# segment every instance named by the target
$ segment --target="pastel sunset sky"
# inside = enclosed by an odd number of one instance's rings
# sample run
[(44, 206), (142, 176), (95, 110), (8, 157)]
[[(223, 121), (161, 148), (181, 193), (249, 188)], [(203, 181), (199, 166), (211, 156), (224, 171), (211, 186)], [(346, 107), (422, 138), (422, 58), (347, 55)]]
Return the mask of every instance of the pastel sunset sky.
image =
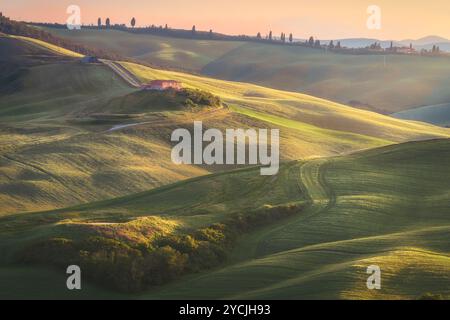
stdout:
[[(295, 37), (304, 38), (313, 35), (322, 39), (331, 39), (351, 37), (365, 37), (400, 40), (408, 38), (418, 38), (429, 35), (438, 35), (450, 39), (450, 0), (338, 0), (280, 0), (276, 1), (256, 0), (111, 0), (0, 0), (0, 11), (13, 19), (38, 22), (56, 22), (65, 23), (68, 16), (66, 10), (69, 5), (78, 5), (81, 9), (82, 23), (87, 24), (96, 23), (98, 17), (109, 17), (113, 23), (128, 23), (132, 17), (136, 17), (138, 26), (167, 24), (171, 27), (189, 29), (195, 24), (198, 30), (207, 30), (212, 29), (217, 32), (232, 34), (244, 34), (253, 35), (260, 31), (264, 36), (270, 29), (277, 35), (282, 32), (293, 33)], [(369, 30), (366, 25), (368, 17), (367, 9), (371, 4), (381, 7), (381, 30)]]

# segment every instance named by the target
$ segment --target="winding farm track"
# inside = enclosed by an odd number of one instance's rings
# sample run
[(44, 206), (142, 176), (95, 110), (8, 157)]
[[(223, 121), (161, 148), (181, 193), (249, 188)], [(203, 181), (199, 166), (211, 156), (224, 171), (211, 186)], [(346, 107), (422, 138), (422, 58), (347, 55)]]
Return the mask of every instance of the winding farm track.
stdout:
[(117, 74), (123, 79), (131, 86), (136, 88), (140, 88), (142, 85), (138, 78), (133, 74), (123, 67), (118, 63), (110, 60), (100, 59), (101, 62), (108, 67)]
[(297, 224), (307, 223), (308, 220), (318, 215), (326, 212), (336, 204), (336, 197), (333, 191), (327, 183), (325, 176), (326, 170), (330, 160), (320, 158), (297, 163), (289, 167), (287, 173), (291, 188), (295, 188), (299, 194), (299, 200), (306, 200), (309, 204), (305, 210), (288, 219), (285, 219), (276, 224), (258, 231), (254, 233), (243, 237), (246, 239), (241, 242), (244, 249), (241, 248), (234, 257), (234, 263), (249, 258), (249, 254), (252, 258), (261, 258), (278, 252), (278, 248), (284, 247), (275, 245), (274, 244), (279, 241), (284, 241), (282, 236), (287, 233), (285, 230)]
[(327, 211), (336, 204), (336, 199), (334, 193), (327, 183), (325, 176), (327, 165), (329, 160), (321, 158), (306, 161), (297, 166), (290, 169), (294, 171), (290, 173), (296, 176), (299, 187), (302, 191), (303, 195), (309, 201), (309, 206), (302, 212), (275, 228), (272, 228), (270, 232), (266, 233), (264, 237), (265, 239), (259, 243), (256, 251), (260, 256), (276, 253), (279, 247), (283, 247), (276, 244), (285, 241), (284, 235), (289, 233), (284, 231), (296, 224), (303, 224), (314, 217)]
[(336, 201), (336, 198), (334, 193), (327, 183), (325, 176), (326, 171), (329, 160), (327, 159), (316, 159), (305, 162), (300, 168), (300, 174), (299, 179), (304, 186), (311, 202), (311, 206), (307, 211), (307, 217), (313, 216), (327, 210), (335, 205)]

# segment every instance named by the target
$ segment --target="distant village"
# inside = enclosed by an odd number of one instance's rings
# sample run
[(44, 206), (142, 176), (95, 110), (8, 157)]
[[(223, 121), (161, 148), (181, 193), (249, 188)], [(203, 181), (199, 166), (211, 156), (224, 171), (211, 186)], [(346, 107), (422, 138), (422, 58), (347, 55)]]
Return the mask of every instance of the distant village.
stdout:
[[(386, 48), (382, 48), (380, 43), (375, 42), (375, 43), (367, 47), (360, 49), (353, 49), (356, 50), (362, 50), (367, 52), (367, 53), (400, 54), (415, 55), (413, 54), (428, 55), (441, 55), (439, 54), (445, 55), (446, 53), (440, 51), (439, 46), (433, 45), (433, 48), (430, 50), (422, 49), (418, 52), (411, 43), (410, 46), (394, 46), (393, 42), (391, 41), (390, 47)], [(349, 50), (347, 47), (343, 50)], [(332, 46), (332, 43), (329, 44)]]

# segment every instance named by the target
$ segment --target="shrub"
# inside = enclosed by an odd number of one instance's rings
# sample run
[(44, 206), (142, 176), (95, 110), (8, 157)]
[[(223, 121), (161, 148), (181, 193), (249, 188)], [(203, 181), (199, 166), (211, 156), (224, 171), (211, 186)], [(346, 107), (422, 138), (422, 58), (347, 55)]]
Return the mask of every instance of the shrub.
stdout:
[(187, 254), (183, 254), (169, 246), (165, 246), (156, 249), (145, 256), (143, 263), (144, 279), (144, 283), (147, 285), (159, 285), (170, 281), (179, 276), (184, 272), (188, 258)]
[(18, 261), (52, 265), (65, 268), (71, 264), (78, 264), (89, 278), (105, 286), (126, 292), (134, 292), (144, 289), (149, 286), (160, 285), (173, 280), (189, 272), (197, 272), (215, 267), (224, 262), (237, 239), (240, 234), (251, 231), (259, 227), (301, 211), (303, 206), (293, 205), (265, 208), (247, 214), (241, 213), (233, 216), (225, 222), (216, 224), (194, 231), (190, 234), (164, 236), (155, 240), (149, 246), (139, 243), (134, 246), (115, 239), (96, 236), (77, 241), (61, 238), (54, 238), (39, 242), (23, 250), (19, 257)]
[(200, 90), (186, 89), (185, 89), (179, 93), (185, 97), (185, 105), (188, 107), (202, 106), (219, 107), (221, 106), (221, 102), (220, 98), (208, 92)]

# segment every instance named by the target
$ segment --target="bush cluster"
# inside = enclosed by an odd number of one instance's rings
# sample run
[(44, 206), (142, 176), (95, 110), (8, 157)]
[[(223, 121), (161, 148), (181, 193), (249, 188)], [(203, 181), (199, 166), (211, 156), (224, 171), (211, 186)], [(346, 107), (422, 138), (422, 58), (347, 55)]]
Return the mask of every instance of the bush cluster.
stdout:
[(239, 214), (226, 221), (193, 231), (187, 234), (174, 234), (162, 237), (149, 244), (131, 244), (100, 236), (90, 237), (79, 241), (61, 238), (47, 239), (29, 246), (20, 253), (18, 260), (23, 263), (32, 263), (48, 265), (64, 268), (72, 264), (79, 265), (84, 275), (95, 282), (107, 287), (124, 292), (137, 292), (149, 287), (164, 284), (185, 274), (205, 270), (216, 267), (223, 263), (236, 241), (239, 235), (301, 211), (302, 207), (298, 205), (290, 205), (271, 208), (266, 208), (247, 214)]
[(214, 107), (221, 107), (221, 99), (217, 96), (216, 96), (211, 93), (206, 91), (189, 89), (185, 89), (180, 92), (180, 95), (184, 98), (185, 106), (190, 107), (196, 107), (200, 106), (201, 107), (205, 106)]

